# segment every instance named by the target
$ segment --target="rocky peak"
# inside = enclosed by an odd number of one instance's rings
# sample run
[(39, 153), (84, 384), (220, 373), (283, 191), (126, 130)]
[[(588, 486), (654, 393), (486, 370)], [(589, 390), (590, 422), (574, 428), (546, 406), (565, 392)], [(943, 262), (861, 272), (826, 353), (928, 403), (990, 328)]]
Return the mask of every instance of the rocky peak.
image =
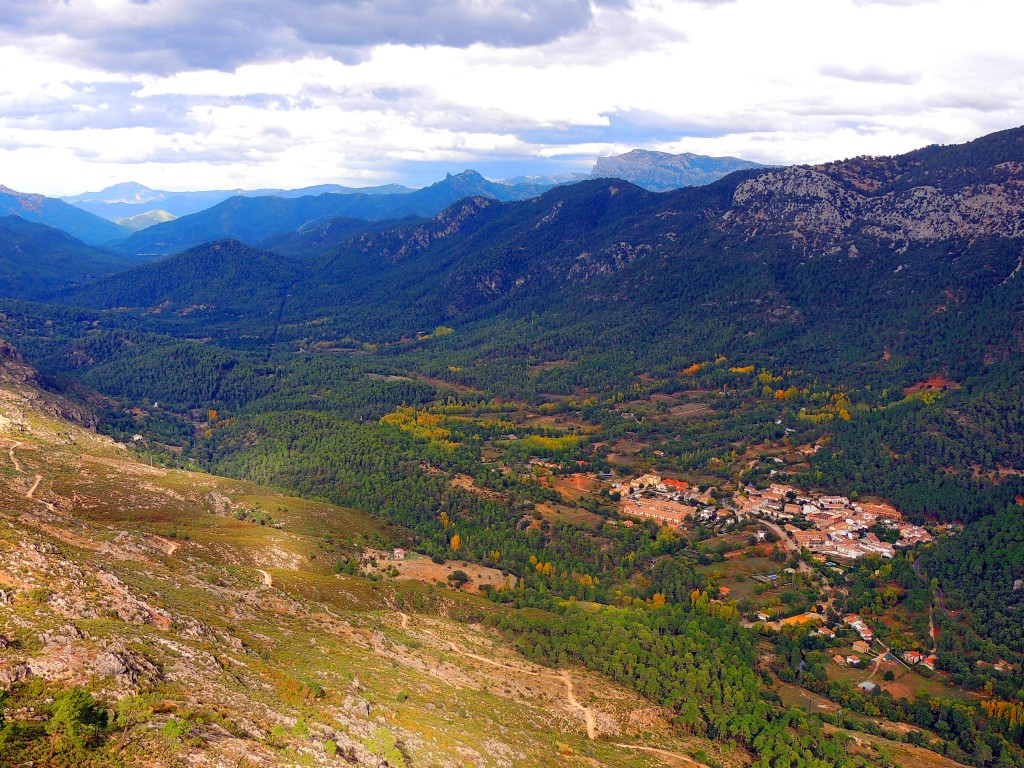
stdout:
[(957, 174), (943, 173), (936, 162), (936, 173), (929, 173), (923, 160), (914, 155), (891, 158), (861, 158), (813, 167), (797, 166), (773, 171), (741, 183), (734, 193), (731, 209), (723, 215), (724, 220), (749, 236), (778, 234), (789, 235), (815, 249), (833, 250), (856, 231), (899, 245), (957, 237), (1000, 236), (1015, 238), (1024, 235), (1024, 163), (996, 156), (987, 158), (987, 166), (977, 164)]
[(359, 249), (367, 253), (375, 251), (390, 261), (395, 262), (426, 249), (436, 242), (457, 234), (470, 222), (482, 212), (494, 206), (497, 202), (490, 198), (479, 195), (465, 198), (446, 209), (429, 221), (419, 225), (379, 234), (364, 234), (357, 241)]
[(40, 385), (40, 378), (38, 372), (31, 366), (26, 363), (20, 351), (8, 341), (0, 338), (0, 382), (8, 383)]
[(734, 157), (713, 157), (688, 153), (678, 154), (636, 149), (621, 155), (598, 158), (591, 173), (592, 178), (621, 178), (652, 191), (664, 191), (684, 187), (708, 184), (734, 171), (761, 168), (760, 164)]

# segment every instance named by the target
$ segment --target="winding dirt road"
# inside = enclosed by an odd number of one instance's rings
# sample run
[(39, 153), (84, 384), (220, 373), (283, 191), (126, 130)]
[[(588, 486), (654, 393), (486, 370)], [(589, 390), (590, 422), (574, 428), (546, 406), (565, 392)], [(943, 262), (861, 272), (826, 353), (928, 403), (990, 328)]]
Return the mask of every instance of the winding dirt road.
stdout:
[[(57, 510), (55, 505), (49, 502), (38, 499), (35, 499), (35, 493), (44, 478), (38, 474), (34, 476), (34, 482), (25, 494), (25, 498), (31, 500), (36, 501), (42, 504), (51, 512), (56, 512)], [(18, 473), (24, 473), (24, 467), (17, 458), (15, 454), (15, 449), (22, 446), (22, 442), (16, 442), (9, 447), (8, 454), (14, 468)]]
[(23, 471), (22, 466), (16, 457), (14, 452), (16, 448), (21, 446), (21, 442), (15, 442), (9, 449), (9, 456), (12, 463), (15, 469), (19, 473)]

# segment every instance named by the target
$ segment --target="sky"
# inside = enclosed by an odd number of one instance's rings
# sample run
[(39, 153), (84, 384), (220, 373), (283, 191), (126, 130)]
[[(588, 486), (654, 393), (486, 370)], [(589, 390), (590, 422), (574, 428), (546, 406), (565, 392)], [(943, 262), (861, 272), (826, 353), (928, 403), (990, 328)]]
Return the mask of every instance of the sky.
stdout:
[(417, 188), (470, 167), (491, 178), (589, 171), (595, 159), (635, 148), (739, 157), (771, 164), (815, 163), (859, 155), (896, 154), (933, 143), (956, 143), (1024, 124), (1024, 54), (1014, 2), (989, 0), (217, 0), (0, 0), (0, 183), (19, 191), (68, 196), (131, 180), (163, 190), (294, 188), (324, 183), (364, 186), (398, 182)]

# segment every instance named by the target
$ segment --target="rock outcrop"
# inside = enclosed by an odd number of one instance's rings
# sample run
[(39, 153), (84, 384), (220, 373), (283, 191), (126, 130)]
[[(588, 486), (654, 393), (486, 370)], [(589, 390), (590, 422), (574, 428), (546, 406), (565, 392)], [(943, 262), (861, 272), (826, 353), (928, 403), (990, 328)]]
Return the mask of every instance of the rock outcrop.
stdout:
[(986, 236), (1017, 237), (1024, 235), (1024, 162), (1007, 161), (988, 166), (981, 163), (959, 174), (923, 171), (923, 160), (902, 158), (862, 158), (813, 167), (795, 166), (773, 171), (741, 183), (735, 190), (731, 209), (723, 215), (726, 222), (749, 236), (788, 235), (817, 250), (834, 251), (853, 234), (865, 234), (901, 247), (911, 243)]

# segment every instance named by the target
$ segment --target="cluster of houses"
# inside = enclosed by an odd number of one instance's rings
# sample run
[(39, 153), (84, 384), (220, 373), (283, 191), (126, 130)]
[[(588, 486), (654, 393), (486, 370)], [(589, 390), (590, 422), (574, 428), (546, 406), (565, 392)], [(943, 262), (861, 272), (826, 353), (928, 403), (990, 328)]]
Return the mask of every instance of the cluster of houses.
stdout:
[(938, 659), (935, 655), (925, 654), (915, 650), (902, 652), (901, 656), (906, 663), (913, 666), (919, 664), (929, 669), (934, 670)]
[[(894, 557), (896, 547), (909, 547), (932, 540), (932, 536), (924, 529), (906, 522), (895, 508), (886, 504), (853, 503), (848, 497), (809, 494), (785, 485), (773, 484), (766, 490), (745, 488), (747, 496), (739, 502), (743, 512), (785, 523), (786, 532), (799, 546), (826, 557), (834, 557), (853, 560), (868, 554), (876, 554), (886, 558)], [(894, 545), (884, 541), (868, 529), (880, 523), (885, 527), (899, 532), (900, 536)], [(794, 521), (812, 524), (813, 528), (807, 529), (794, 525)]]
[(856, 631), (865, 645), (869, 645), (874, 639), (874, 635), (872, 631), (859, 615), (853, 614), (849, 614), (843, 618), (843, 623)]
[(648, 519), (679, 526), (689, 519), (695, 519), (703, 521), (724, 520), (735, 515), (733, 511), (723, 508), (715, 509), (712, 498), (706, 493), (702, 493), (684, 481), (664, 478), (655, 474), (644, 474), (636, 479), (612, 484), (612, 490), (620, 495), (620, 510), (623, 515), (637, 518)]
[[(874, 633), (865, 621), (858, 614), (848, 614), (843, 619), (842, 624), (855, 631), (861, 639), (853, 642), (851, 647), (854, 652), (862, 655), (871, 653), (871, 644), (874, 638)], [(937, 656), (910, 649), (899, 654), (902, 659), (910, 666), (921, 665), (934, 671), (937, 661)], [(856, 667), (861, 665), (861, 655), (848, 655), (836, 654), (831, 658), (836, 665)], [(817, 628), (814, 632), (829, 639), (835, 639), (837, 632), (825, 626)]]

